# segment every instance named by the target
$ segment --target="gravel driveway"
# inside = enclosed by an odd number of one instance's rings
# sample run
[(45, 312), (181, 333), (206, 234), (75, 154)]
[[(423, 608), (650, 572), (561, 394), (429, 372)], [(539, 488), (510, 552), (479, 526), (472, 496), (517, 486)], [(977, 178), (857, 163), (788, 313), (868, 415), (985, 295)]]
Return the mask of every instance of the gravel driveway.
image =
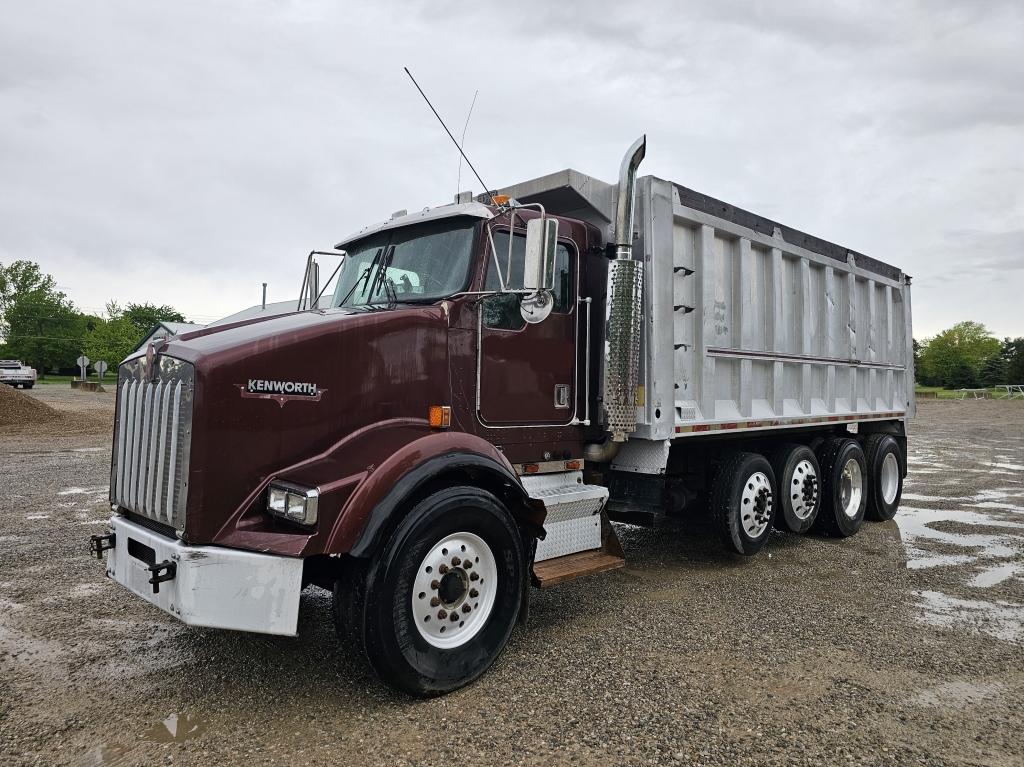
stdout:
[(923, 401), (913, 428), (911, 466), (902, 509), (895, 522), (870, 524), (848, 541), (775, 534), (760, 556), (747, 561), (725, 554), (702, 529), (682, 524), (653, 530), (620, 526), (628, 569), (533, 592), (530, 626), (518, 629), (508, 650), (478, 683), (441, 699), (414, 702), (378, 684), (356, 653), (334, 639), (328, 593), (312, 588), (303, 594), (298, 639), (187, 629), (104, 578), (101, 565), (87, 555), (87, 535), (105, 530), (110, 435), (94, 419), (112, 413), (113, 397), (40, 385), (31, 394), (63, 410), (86, 413), (85, 428), (36, 434), (29, 428), (0, 429), (0, 765), (441, 764), (463, 767), (497, 764), (944, 764), (1017, 765), (1024, 763), (1024, 403)]

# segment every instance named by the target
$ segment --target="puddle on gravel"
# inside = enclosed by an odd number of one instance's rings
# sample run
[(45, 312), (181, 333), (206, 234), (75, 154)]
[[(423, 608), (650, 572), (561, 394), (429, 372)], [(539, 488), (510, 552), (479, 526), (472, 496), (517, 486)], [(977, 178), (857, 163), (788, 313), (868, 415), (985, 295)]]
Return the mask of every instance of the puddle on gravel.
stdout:
[[(1023, 553), (1019, 541), (1022, 535), (1009, 532), (1003, 534), (981, 533), (959, 533), (936, 529), (933, 524), (943, 522), (1018, 530), (1024, 530), (1024, 523), (1004, 521), (980, 512), (972, 511), (941, 509), (931, 509), (903, 506), (895, 518), (908, 554), (907, 568), (914, 569), (952, 564), (962, 564), (983, 558), (1005, 559), (1018, 557)], [(953, 554), (933, 551), (927, 548), (929, 544), (965, 549), (972, 549), (976, 551)]]
[(966, 600), (935, 591), (920, 591), (915, 593), (919, 600), (922, 621), (938, 627), (945, 628), (966, 624), (981, 632), (1008, 641), (1015, 641), (1024, 636), (1024, 606), (1002, 601)]
[(175, 713), (171, 713), (168, 717), (148, 729), (143, 739), (147, 741), (162, 743), (178, 743), (198, 737), (206, 729), (207, 725), (203, 720)]
[(989, 567), (976, 574), (970, 581), (968, 585), (978, 588), (989, 588), (995, 586), (1016, 575), (1024, 572), (1024, 563), (1015, 561)]

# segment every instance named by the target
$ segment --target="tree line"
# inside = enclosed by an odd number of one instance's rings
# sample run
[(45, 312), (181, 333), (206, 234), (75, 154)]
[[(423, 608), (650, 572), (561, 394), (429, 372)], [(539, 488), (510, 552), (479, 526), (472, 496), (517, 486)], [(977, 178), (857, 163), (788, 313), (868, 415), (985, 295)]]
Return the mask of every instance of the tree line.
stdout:
[(8, 264), (0, 263), (0, 358), (18, 359), (36, 368), (39, 374), (77, 370), (76, 359), (83, 353), (92, 360), (104, 360), (113, 368), (136, 348), (158, 321), (186, 322), (181, 313), (169, 305), (159, 306), (149, 303), (129, 303), (123, 307), (114, 302), (106, 303), (106, 317), (79, 311), (63, 292), (57, 289), (55, 279), (42, 271), (37, 263), (18, 259)]
[(991, 387), (1006, 384), (1024, 384), (1024, 337), (997, 339), (980, 322), (964, 321), (920, 342), (914, 340), (914, 353), (917, 384), (928, 386), (939, 386), (950, 389)]

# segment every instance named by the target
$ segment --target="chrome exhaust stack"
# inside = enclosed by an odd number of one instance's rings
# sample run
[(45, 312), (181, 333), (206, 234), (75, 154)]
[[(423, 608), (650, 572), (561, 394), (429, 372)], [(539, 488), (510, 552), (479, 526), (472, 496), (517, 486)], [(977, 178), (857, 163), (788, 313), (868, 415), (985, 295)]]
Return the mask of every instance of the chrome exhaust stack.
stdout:
[(642, 260), (634, 260), (632, 250), (634, 201), (637, 169), (646, 152), (646, 136), (641, 136), (628, 150), (621, 163), (614, 229), (615, 258), (609, 268), (606, 310), (605, 364), (603, 401), (607, 428), (614, 442), (625, 442), (636, 427), (636, 404), (642, 307), (643, 265)]

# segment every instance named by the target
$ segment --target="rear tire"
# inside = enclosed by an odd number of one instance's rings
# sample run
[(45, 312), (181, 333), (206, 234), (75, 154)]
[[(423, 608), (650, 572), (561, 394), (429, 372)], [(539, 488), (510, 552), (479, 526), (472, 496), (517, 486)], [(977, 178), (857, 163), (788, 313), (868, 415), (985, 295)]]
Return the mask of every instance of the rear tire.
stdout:
[(892, 519), (897, 512), (902, 494), (904, 469), (901, 451), (897, 442), (892, 436), (883, 434), (870, 434), (864, 442), (868, 475), (868, 502), (866, 514), (867, 518), (874, 521), (886, 521)]
[(821, 473), (817, 457), (808, 446), (796, 444), (787, 444), (778, 447), (772, 456), (772, 465), (778, 488), (778, 503), (775, 518), (775, 529), (801, 534), (806, 532), (812, 527), (821, 506)]
[(367, 567), (364, 593), (355, 598), (362, 618), (356, 622), (357, 639), (375, 672), (386, 684), (415, 696), (426, 697), (447, 693), (472, 682), (487, 670), (507, 645), (522, 605), (526, 567), (522, 537), (509, 512), (496, 497), (478, 488), (464, 486), (442, 489), (418, 503), (400, 523), (384, 548)]
[(867, 465), (863, 450), (855, 440), (847, 438), (831, 438), (823, 443), (819, 451), (818, 457), (823, 479), (820, 508), (814, 527), (817, 531), (836, 537), (848, 537), (856, 534), (862, 525), (867, 507), (868, 485)]
[(775, 511), (777, 494), (774, 473), (768, 460), (757, 453), (738, 452), (729, 456), (719, 469), (712, 483), (711, 498), (711, 511), (717, 527), (727, 547), (744, 556), (756, 554), (765, 544), (770, 534)]

